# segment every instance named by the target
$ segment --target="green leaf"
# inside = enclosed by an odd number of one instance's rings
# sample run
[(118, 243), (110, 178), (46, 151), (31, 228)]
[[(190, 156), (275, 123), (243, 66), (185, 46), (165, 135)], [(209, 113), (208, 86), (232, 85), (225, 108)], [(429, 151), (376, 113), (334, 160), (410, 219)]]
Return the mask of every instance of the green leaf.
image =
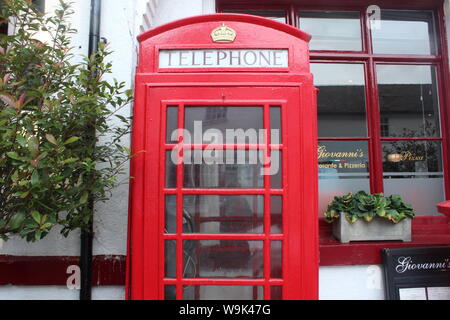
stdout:
[(22, 160), (22, 158), (15, 152), (8, 152), (7, 155), (9, 158), (16, 160)]
[(70, 158), (63, 161), (64, 164), (68, 164), (76, 162), (80, 159), (77, 158)]
[(31, 193), (28, 191), (24, 192), (21, 192), (19, 195), (19, 197), (22, 199), (24, 199)]
[(39, 140), (36, 136), (32, 136), (28, 141), (28, 148), (30, 152), (32, 157), (37, 157), (39, 154)]
[(17, 142), (21, 145), (19, 146), (25, 147), (27, 144), (27, 142), (25, 138), (21, 135), (17, 135)]
[(15, 170), (11, 177), (11, 179), (14, 183), (18, 182), (19, 178), (19, 173), (17, 169), (16, 172)]
[(82, 195), (80, 199), (79, 204), (82, 205), (87, 203), (89, 196), (89, 194), (86, 190)]
[(34, 210), (34, 211), (31, 212), (32, 217), (34, 220), (35, 221), (39, 224), (41, 223), (41, 216), (39, 212)]
[(37, 170), (34, 170), (32, 175), (31, 178), (31, 184), (34, 186), (38, 184), (40, 180), (40, 178), (39, 174)]
[(67, 145), (75, 142), (81, 139), (78, 137), (72, 137), (68, 139), (67, 139), (64, 144), (65, 145)]
[(42, 236), (42, 232), (41, 230), (37, 230), (35, 233), (35, 236), (34, 241), (38, 241), (40, 240)]
[(11, 229), (14, 230), (18, 229), (21, 226), (25, 219), (26, 215), (24, 212), (18, 212), (12, 217), (9, 223)]
[(41, 228), (42, 229), (48, 229), (52, 227), (54, 225), (51, 223), (46, 223), (42, 225)]
[(56, 138), (51, 134), (46, 134), (45, 136), (48, 141), (54, 145), (58, 145)]

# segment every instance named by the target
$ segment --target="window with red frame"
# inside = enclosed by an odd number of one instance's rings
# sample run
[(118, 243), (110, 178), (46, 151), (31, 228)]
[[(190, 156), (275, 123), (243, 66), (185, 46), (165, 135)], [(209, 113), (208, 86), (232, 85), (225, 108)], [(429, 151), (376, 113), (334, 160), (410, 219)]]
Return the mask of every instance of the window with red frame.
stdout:
[(233, 4), (226, 1), (218, 3), (219, 12), (255, 14), (293, 25), (313, 35), (310, 44), (311, 67), (318, 93), (319, 146), (319, 213), (324, 212), (328, 203), (337, 195), (363, 190), (374, 193), (400, 194), (414, 206), (417, 216), (437, 215), (436, 204), (446, 199), (445, 191), (449, 186), (449, 178), (446, 172), (448, 160), (445, 133), (448, 113), (446, 80), (448, 75), (446, 51), (441, 45), (442, 32), (441, 10), (413, 6), (404, 8), (381, 6), (381, 18), (374, 24), (367, 19), (369, 2), (364, 6), (326, 6), (276, 5), (275, 1), (266, 5), (252, 4), (248, 1)]

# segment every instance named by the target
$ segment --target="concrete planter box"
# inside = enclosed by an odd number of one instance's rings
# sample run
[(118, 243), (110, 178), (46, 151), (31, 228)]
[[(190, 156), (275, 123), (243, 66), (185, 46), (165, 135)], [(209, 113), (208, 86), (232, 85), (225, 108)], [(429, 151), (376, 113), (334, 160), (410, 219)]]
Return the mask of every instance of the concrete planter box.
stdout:
[(401, 240), (405, 242), (410, 242), (412, 238), (411, 235), (411, 219), (407, 218), (397, 224), (394, 224), (386, 219), (375, 217), (370, 223), (362, 219), (358, 219), (355, 223), (351, 224), (346, 220), (345, 216), (342, 212), (339, 219), (333, 223), (333, 235), (342, 243), (348, 243), (351, 241), (382, 241)]

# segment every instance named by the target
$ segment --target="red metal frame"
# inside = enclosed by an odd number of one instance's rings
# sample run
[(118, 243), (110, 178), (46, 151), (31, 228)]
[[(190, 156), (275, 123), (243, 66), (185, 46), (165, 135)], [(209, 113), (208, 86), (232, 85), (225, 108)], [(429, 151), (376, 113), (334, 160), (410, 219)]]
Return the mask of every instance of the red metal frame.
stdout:
[[(317, 207), (317, 131), (315, 97), (316, 93), (309, 70), (308, 35), (288, 25), (253, 16), (233, 14), (217, 14), (184, 19), (154, 29), (140, 36), (140, 61), (136, 78), (136, 97), (134, 115), (133, 152), (146, 151), (132, 159), (132, 183), (131, 190), (127, 293), (127, 299), (164, 299), (164, 285), (176, 285), (176, 299), (183, 299), (183, 285), (239, 285), (264, 286), (264, 299), (269, 299), (272, 286), (283, 286), (283, 299), (318, 299), (318, 230)], [(282, 109), (283, 142), (278, 145), (272, 144), (268, 135), (265, 142), (254, 145), (223, 145), (235, 149), (263, 149), (267, 160), (273, 150), (283, 150), (283, 189), (272, 189), (269, 175), (264, 176), (264, 187), (260, 189), (183, 189), (184, 164), (178, 164), (176, 171), (176, 188), (165, 188), (165, 162), (166, 152), (176, 148), (175, 144), (166, 144), (166, 110), (168, 106), (178, 106), (178, 129), (184, 128), (184, 110), (190, 106), (261, 106), (263, 110), (263, 126), (270, 130), (270, 107), (276, 105)], [(183, 233), (182, 209), (184, 195), (264, 195), (264, 232), (260, 234), (213, 234)], [(248, 279), (225, 279), (183, 278), (183, 240), (259, 240), (263, 242), (264, 271), (262, 278)], [(156, 62), (160, 48), (180, 48), (189, 48), (279, 48), (289, 48), (289, 70), (235, 70), (231, 69), (159, 70)], [(271, 234), (270, 200), (271, 195), (283, 195), (283, 234)], [(283, 279), (270, 278), (270, 241), (283, 241), (282, 263)], [(164, 279), (164, 240), (176, 240), (176, 279)], [(176, 195), (177, 206), (176, 231), (173, 235), (164, 233), (165, 198), (167, 194)], [(223, 22), (237, 31), (238, 37), (233, 44), (213, 44), (209, 33)], [(179, 152), (181, 157), (185, 149), (205, 149), (207, 145), (184, 145)], [(178, 143), (183, 141), (181, 129)]]
[[(450, 158), (449, 154), (450, 146), (450, 87), (449, 56), (445, 26), (443, 0), (422, 1), (418, 0), (407, 0), (401, 1), (383, 0), (374, 2), (367, 0), (316, 0), (312, 5), (310, 1), (300, 0), (284, 0), (275, 2), (270, 0), (255, 1), (249, 0), (216, 0), (218, 13), (224, 10), (276, 9), (285, 10), (288, 17), (296, 17), (288, 23), (298, 28), (298, 10), (311, 10), (360, 11), (362, 42), (362, 51), (311, 51), (310, 56), (311, 62), (330, 63), (363, 63), (365, 67), (366, 89), (366, 113), (368, 137), (319, 137), (319, 141), (331, 140), (336, 141), (369, 141), (370, 184), (372, 193), (384, 192), (383, 179), (383, 166), (381, 145), (383, 141), (403, 140), (432, 141), (441, 141), (443, 150), (444, 183), (446, 199), (450, 199), (450, 176), (448, 172), (450, 167)], [(441, 136), (434, 138), (381, 138), (380, 118), (377, 82), (376, 77), (376, 64), (432, 65), (437, 67), (441, 128)], [(438, 48), (438, 55), (415, 55), (377, 54), (373, 53), (371, 32), (366, 25), (366, 8), (373, 4), (378, 4), (382, 9), (433, 10), (435, 14), (436, 43)]]

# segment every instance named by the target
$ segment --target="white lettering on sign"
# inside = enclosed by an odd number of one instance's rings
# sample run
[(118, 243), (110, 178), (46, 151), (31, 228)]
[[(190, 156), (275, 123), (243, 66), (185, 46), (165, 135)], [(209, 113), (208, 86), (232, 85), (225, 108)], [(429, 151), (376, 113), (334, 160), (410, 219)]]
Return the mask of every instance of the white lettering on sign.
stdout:
[(450, 259), (445, 259), (445, 261), (437, 261), (425, 263), (413, 263), (412, 258), (410, 257), (400, 257), (398, 260), (398, 264), (395, 269), (397, 273), (405, 273), (406, 271), (425, 270), (443, 270), (450, 269)]
[(174, 50), (159, 50), (159, 69), (178, 68), (288, 68), (289, 64), (288, 49), (212, 49)]

